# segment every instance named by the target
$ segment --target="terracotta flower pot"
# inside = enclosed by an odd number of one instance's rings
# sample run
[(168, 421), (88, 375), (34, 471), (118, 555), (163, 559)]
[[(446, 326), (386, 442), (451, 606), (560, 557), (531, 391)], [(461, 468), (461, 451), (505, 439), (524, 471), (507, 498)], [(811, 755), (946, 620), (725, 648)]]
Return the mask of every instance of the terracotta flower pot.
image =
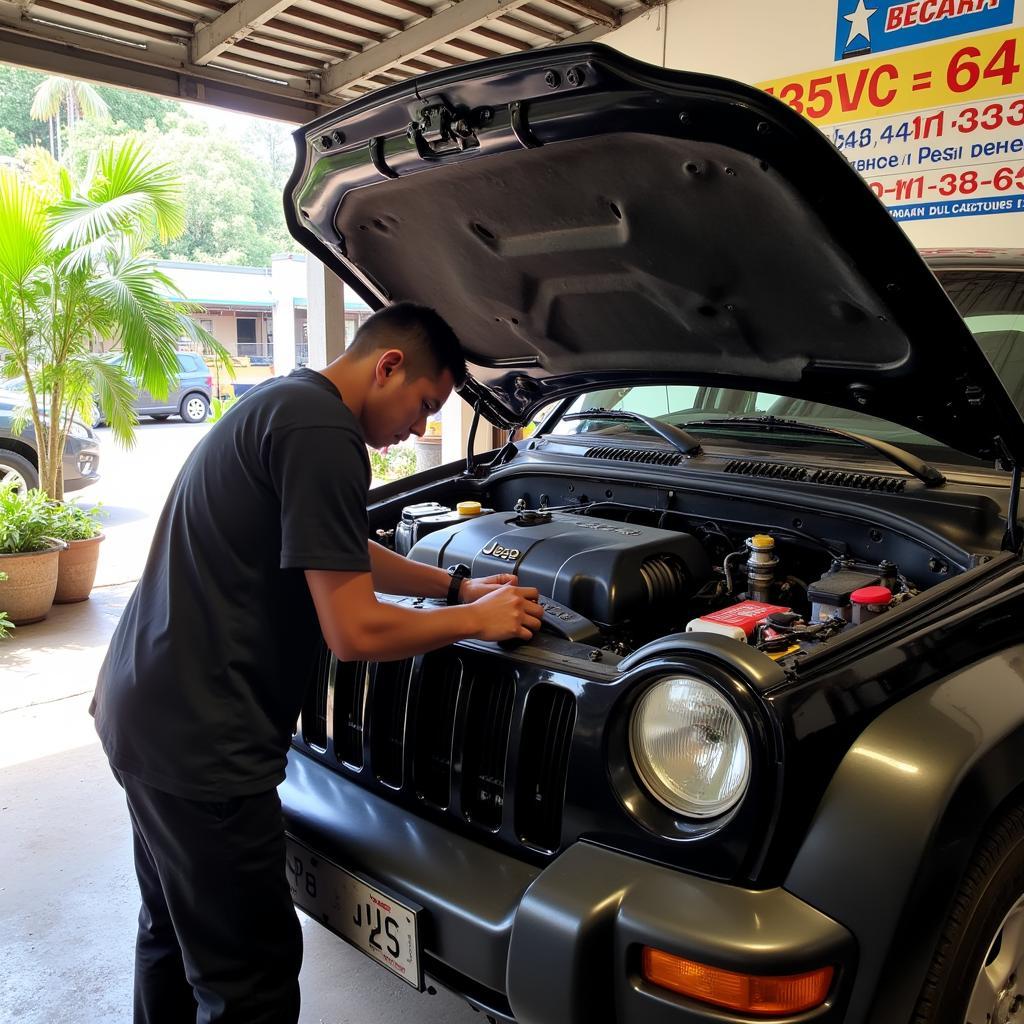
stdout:
[(60, 552), (57, 585), (53, 603), (73, 603), (88, 599), (96, 576), (99, 553), (99, 544), (105, 539), (102, 533), (93, 538), (69, 541), (66, 549)]
[(58, 565), (60, 546), (55, 542), (50, 548), (39, 551), (13, 554), (0, 554), (0, 571), (6, 573), (8, 578), (0, 583), (0, 610), (4, 610), (15, 625), (23, 625), (39, 621), (45, 618), (52, 604), (57, 584)]

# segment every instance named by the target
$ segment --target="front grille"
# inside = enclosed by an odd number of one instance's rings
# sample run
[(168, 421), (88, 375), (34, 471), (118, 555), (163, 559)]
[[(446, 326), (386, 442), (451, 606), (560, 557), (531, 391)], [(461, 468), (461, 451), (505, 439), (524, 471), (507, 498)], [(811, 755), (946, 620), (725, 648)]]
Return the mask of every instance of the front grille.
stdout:
[(313, 677), (306, 689), (306, 694), (301, 713), (301, 732), (306, 743), (319, 750), (325, 751), (327, 747), (327, 715), (328, 697), (332, 660), (330, 653), (325, 644), (321, 644), (316, 660)]
[(558, 849), (560, 839), (561, 815), (570, 745), (576, 714), (575, 702), (571, 693), (559, 687), (542, 684), (533, 688), (528, 697), (523, 723), (520, 774), (516, 797), (515, 817), (517, 833), (525, 841), (546, 850)]
[(400, 789), (404, 780), (404, 753), (410, 667), (410, 661), (376, 663), (370, 700), (371, 704), (370, 729), (369, 734), (372, 766), (377, 778), (386, 785)]
[(497, 829), (502, 819), (507, 748), (515, 689), (514, 681), (506, 675), (488, 676), (477, 674), (470, 681), (465, 731), (462, 780), (463, 784), (463, 809), (468, 818), (490, 829)]
[(684, 461), (685, 457), (682, 453), (651, 449), (630, 448), (615, 446), (595, 446), (588, 449), (585, 453), (585, 457), (631, 462), (644, 464), (677, 466)]
[(480, 835), (500, 834), (501, 841), (538, 853), (559, 849), (567, 767), (576, 714), (573, 692), (549, 682), (527, 685), (504, 659), (451, 647), (418, 659), (386, 663), (337, 663), (323, 646), (303, 709), (301, 736), (310, 755), (364, 785), (427, 816), (440, 816)]
[(462, 662), (458, 657), (435, 654), (425, 659), (422, 672), (415, 731), (413, 770), (417, 795), (437, 807), (445, 809), (450, 805), (454, 735), (457, 707), (463, 672)]
[(334, 695), (334, 745), (337, 758), (346, 764), (359, 770), (364, 763), (363, 743), (365, 708), (369, 670), (367, 661), (353, 662), (337, 662)]

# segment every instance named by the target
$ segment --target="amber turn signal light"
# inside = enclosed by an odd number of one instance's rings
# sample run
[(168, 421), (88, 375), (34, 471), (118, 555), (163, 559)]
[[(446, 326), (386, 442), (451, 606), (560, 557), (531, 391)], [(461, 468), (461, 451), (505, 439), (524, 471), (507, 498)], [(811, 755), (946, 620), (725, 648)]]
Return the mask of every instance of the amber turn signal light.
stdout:
[(692, 999), (753, 1015), (769, 1017), (787, 1015), (812, 1009), (825, 1002), (835, 970), (831, 966), (800, 974), (781, 976), (760, 976), (734, 972), (692, 961), (649, 947), (644, 947), (642, 959), (643, 976), (649, 982)]

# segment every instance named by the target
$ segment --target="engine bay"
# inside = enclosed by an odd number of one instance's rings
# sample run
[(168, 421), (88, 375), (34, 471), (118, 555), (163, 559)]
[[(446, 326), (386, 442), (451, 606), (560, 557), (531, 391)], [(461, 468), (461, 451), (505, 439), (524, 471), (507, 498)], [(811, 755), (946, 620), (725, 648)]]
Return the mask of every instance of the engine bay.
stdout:
[(684, 515), (605, 501), (567, 507), (527, 508), (522, 500), (510, 511), (493, 510), (468, 500), (453, 507), (429, 501), (405, 507), (389, 538), (399, 554), (439, 568), (464, 563), (475, 577), (515, 572), (521, 585), (537, 587), (545, 610), (544, 630), (592, 648), (623, 656), (660, 637), (677, 632), (715, 633), (758, 648), (777, 660), (796, 658), (911, 599), (920, 591), (892, 560), (859, 560), (824, 539), (774, 528), (742, 536), (712, 521), (690, 522)]

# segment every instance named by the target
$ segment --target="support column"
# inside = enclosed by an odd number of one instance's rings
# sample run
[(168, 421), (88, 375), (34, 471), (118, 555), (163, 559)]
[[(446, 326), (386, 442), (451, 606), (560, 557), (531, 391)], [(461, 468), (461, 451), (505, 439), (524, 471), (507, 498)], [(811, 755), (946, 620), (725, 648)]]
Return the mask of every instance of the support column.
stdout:
[(287, 254), (274, 254), (271, 263), (271, 293), (273, 301), (274, 373), (279, 376), (289, 374), (296, 366), (295, 305), (295, 290), (293, 284), (295, 277), (295, 257)]
[(307, 334), (309, 349), (309, 367), (320, 370), (343, 353), (346, 345), (345, 333), (344, 283), (320, 261), (310, 254), (306, 255), (307, 317)]

